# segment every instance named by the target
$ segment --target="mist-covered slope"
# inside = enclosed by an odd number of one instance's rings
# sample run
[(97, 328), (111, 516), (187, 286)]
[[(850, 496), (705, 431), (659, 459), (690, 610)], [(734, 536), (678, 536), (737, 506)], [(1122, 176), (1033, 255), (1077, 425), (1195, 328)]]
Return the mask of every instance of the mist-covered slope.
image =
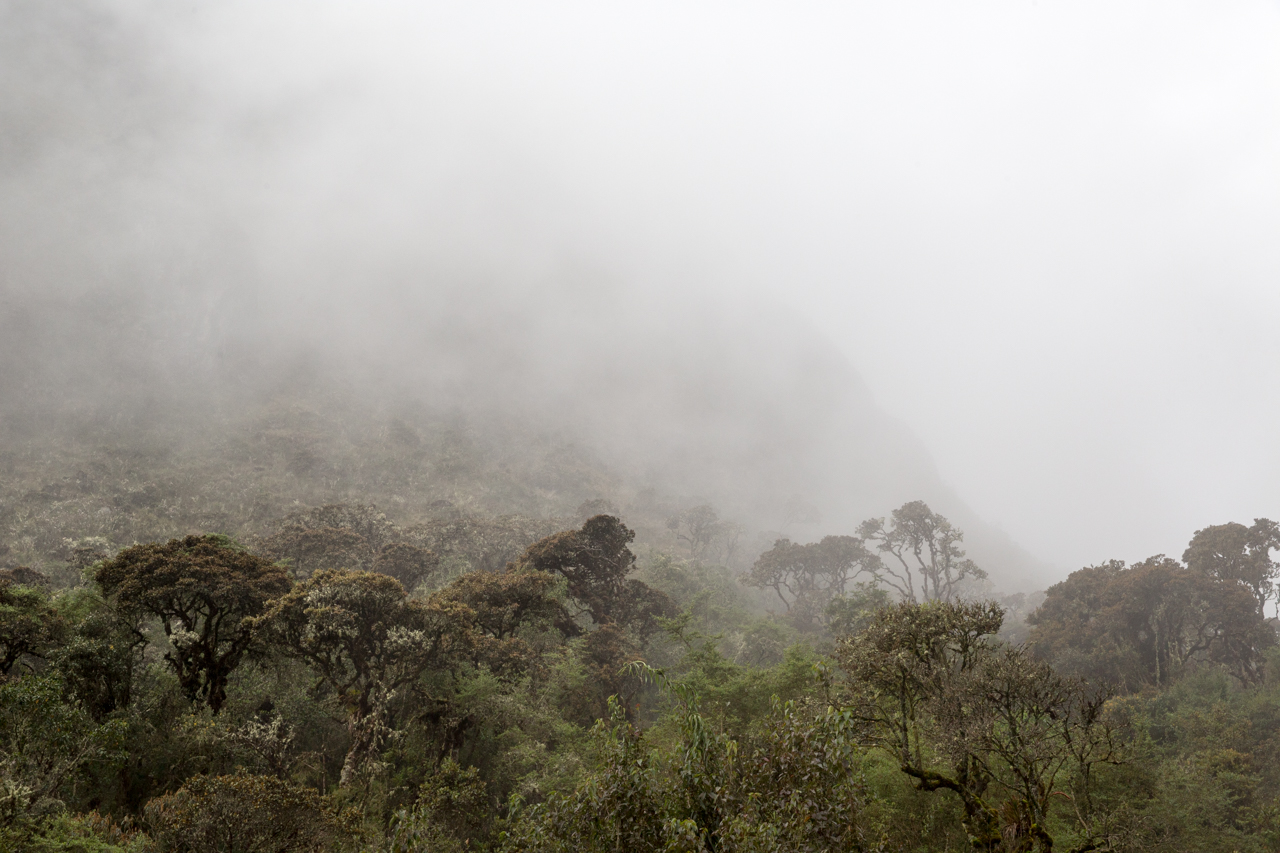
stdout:
[[(481, 513), (571, 516), (586, 499), (610, 500), (659, 545), (665, 516), (704, 502), (753, 532), (760, 547), (777, 531), (802, 539), (846, 531), (909, 500), (924, 499), (967, 531), (971, 554), (1005, 590), (1044, 585), (1044, 569), (1001, 534), (983, 525), (941, 481), (920, 442), (878, 409), (852, 367), (796, 315), (725, 286), (707, 287), (696, 266), (573, 243), (543, 223), (576, 215), (551, 186), (544, 196), (510, 198), (498, 180), (431, 145), (369, 165), (388, 151), (340, 128), (330, 103), (240, 103), (175, 53), (176, 18), (153, 8), (151, 20), (124, 5), (7, 3), (1, 5), (4, 155), (0, 162), (0, 453), (4, 530), (13, 555), (52, 558), (62, 540), (114, 530), (115, 539), (170, 535), (189, 527), (244, 532), (297, 504), (370, 500), (412, 519), (440, 500)], [(342, 143), (355, 147), (337, 160), (308, 161)]]

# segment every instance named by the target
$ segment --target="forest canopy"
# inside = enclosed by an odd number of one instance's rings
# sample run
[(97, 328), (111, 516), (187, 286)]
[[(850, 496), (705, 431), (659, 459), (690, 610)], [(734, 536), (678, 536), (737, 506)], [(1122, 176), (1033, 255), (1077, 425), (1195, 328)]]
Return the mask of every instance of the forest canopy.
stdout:
[(0, 837), (7, 849), (141, 851), (809, 851), (1268, 850), (1280, 837), (1270, 804), (1280, 792), (1272, 749), (1276, 687), (1276, 524), (1264, 519), (1197, 530), (1180, 561), (1164, 556), (1083, 568), (1037, 597), (1001, 596), (963, 550), (963, 532), (919, 500), (843, 533), (804, 543), (782, 535), (737, 568), (715, 560), (742, 553), (742, 531), (706, 505), (642, 522), (668, 538), (644, 544), (611, 503), (599, 500), (559, 528), (526, 519), (464, 518), (455, 510), (403, 527), (372, 505), (334, 504), (293, 511), (245, 543), (211, 533), (115, 548), (85, 539), (66, 551), (81, 567), (79, 578), (19, 566), (0, 571), (0, 785)]

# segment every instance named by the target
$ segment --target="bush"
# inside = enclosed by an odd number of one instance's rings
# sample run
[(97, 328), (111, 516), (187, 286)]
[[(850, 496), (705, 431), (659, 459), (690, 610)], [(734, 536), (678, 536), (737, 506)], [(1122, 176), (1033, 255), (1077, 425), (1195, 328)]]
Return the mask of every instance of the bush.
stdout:
[(341, 820), (329, 799), (315, 790), (297, 786), (274, 777), (238, 774), (229, 776), (198, 776), (191, 779), (178, 791), (150, 801), (145, 808), (145, 819), (160, 853), (319, 853), (351, 833), (347, 823)]

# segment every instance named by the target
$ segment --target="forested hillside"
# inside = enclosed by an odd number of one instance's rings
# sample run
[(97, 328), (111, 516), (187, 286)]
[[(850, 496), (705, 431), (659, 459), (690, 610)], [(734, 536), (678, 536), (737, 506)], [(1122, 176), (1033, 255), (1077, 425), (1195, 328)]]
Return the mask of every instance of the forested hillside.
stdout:
[[(162, 0), (0, 0), (0, 853), (1273, 853), (1280, 848), (1280, 526), (1260, 515), (1274, 498), (1274, 192), (1274, 70), (1270, 25), (1240, 11), (1021, 3), (1016, 10), (967, 4), (175, 3)], [(1149, 532), (1165, 537), (1136, 553), (1099, 553)]]
[[(105, 851), (789, 851), (1272, 850), (1277, 842), (1277, 654), (1273, 607), (1280, 531), (1268, 521), (1205, 527), (1181, 556), (1084, 568), (1040, 595), (1003, 595), (965, 550), (963, 531), (921, 502), (909, 502), (837, 534), (809, 540), (750, 527), (654, 490), (630, 490), (580, 449), (549, 439), (508, 455), (459, 423), (429, 432), (400, 420), (340, 440), (310, 411), (261, 412), (230, 453), (242, 467), (223, 468), (185, 446), (65, 457), (76, 475), (32, 487), (41, 459), (13, 451), (0, 591), (0, 847), (14, 850)], [(390, 511), (356, 500), (307, 503), (333, 493), (384, 495)]]

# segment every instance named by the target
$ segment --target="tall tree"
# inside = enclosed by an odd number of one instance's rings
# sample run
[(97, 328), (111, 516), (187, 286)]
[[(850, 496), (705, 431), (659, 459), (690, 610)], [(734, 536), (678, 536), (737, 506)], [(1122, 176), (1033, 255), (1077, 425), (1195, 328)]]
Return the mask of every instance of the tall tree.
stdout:
[(858, 533), (862, 539), (875, 543), (878, 551), (886, 556), (880, 579), (896, 590), (905, 601), (952, 601), (966, 579), (984, 579), (987, 573), (965, 556), (962, 548), (963, 532), (954, 526), (943, 516), (933, 511), (922, 501), (914, 501), (894, 510), (888, 523), (883, 518), (871, 519), (860, 525)]
[(46, 656), (61, 643), (66, 631), (65, 622), (50, 602), (47, 594), (38, 586), (15, 582), (15, 578), (27, 578), (19, 571), (0, 572), (0, 677), (7, 675), (24, 659)]
[(801, 628), (812, 628), (824, 615), (827, 606), (833, 598), (844, 595), (852, 579), (863, 574), (873, 578), (878, 577), (883, 566), (879, 556), (867, 548), (864, 539), (848, 536), (826, 536), (819, 542), (801, 545), (784, 538), (777, 540), (772, 548), (761, 555), (743, 580), (746, 585), (774, 590), (794, 622)]
[(734, 526), (729, 522), (722, 521), (712, 506), (704, 504), (684, 510), (667, 520), (666, 526), (675, 536), (677, 542), (683, 542), (689, 548), (690, 558), (697, 560), (706, 558), (713, 543), (720, 537), (734, 534)]
[(995, 641), (1004, 614), (995, 603), (956, 603), (937, 601), (921, 604), (904, 603), (880, 610), (866, 630), (843, 641), (837, 655), (848, 676), (848, 710), (864, 724), (868, 744), (886, 752), (921, 791), (950, 791), (963, 805), (965, 829), (974, 851), (1050, 851), (1055, 846), (1049, 818), (1056, 794), (1075, 802), (1082, 841), (1078, 851), (1099, 849), (1088, 804), (1093, 766), (1117, 758), (1111, 732), (1103, 717), (1106, 694), (1089, 693), (1082, 684), (1061, 678), (1018, 648), (1004, 647)]
[(462, 575), (427, 599), (426, 606), (429, 612), (443, 616), (450, 625), (449, 639), (451, 655), (485, 666), (498, 675), (521, 675), (537, 663), (538, 651), (520, 636), (522, 627), (539, 624), (553, 626), (567, 632), (575, 628), (562, 603), (552, 594), (558, 582), (552, 574), (534, 569), (497, 572), (474, 571)]
[(268, 601), (286, 593), (291, 585), (284, 568), (251, 554), (223, 535), (203, 535), (133, 546), (97, 566), (95, 577), (105, 596), (123, 611), (146, 613), (159, 619), (172, 648), (163, 656), (177, 676), (183, 691), (192, 702), (203, 702), (216, 714), (225, 702), (227, 680), (254, 642), (249, 620), (263, 611)]
[(1248, 588), (1256, 599), (1259, 612), (1264, 612), (1267, 601), (1276, 594), (1275, 579), (1280, 570), (1280, 564), (1271, 559), (1271, 553), (1280, 549), (1280, 524), (1261, 517), (1250, 528), (1235, 522), (1205, 528), (1196, 532), (1182, 558), (1189, 568), (1207, 576), (1225, 581), (1238, 583)]
[(530, 569), (559, 575), (567, 579), (569, 595), (579, 603), (581, 615), (588, 614), (596, 624), (615, 624), (633, 628), (642, 635), (651, 631), (657, 616), (672, 615), (675, 609), (665, 595), (628, 576), (635, 568), (635, 557), (629, 547), (636, 534), (615, 516), (600, 515), (586, 520), (581, 529), (560, 532), (532, 544), (515, 563), (514, 570)]
[(341, 784), (349, 785), (378, 748), (392, 725), (390, 718), (392, 700), (438, 658), (446, 625), (421, 602), (409, 599), (401, 583), (390, 577), (366, 571), (321, 570), (275, 601), (253, 624), (261, 638), (311, 666), (347, 709), (351, 744), (342, 769)]

